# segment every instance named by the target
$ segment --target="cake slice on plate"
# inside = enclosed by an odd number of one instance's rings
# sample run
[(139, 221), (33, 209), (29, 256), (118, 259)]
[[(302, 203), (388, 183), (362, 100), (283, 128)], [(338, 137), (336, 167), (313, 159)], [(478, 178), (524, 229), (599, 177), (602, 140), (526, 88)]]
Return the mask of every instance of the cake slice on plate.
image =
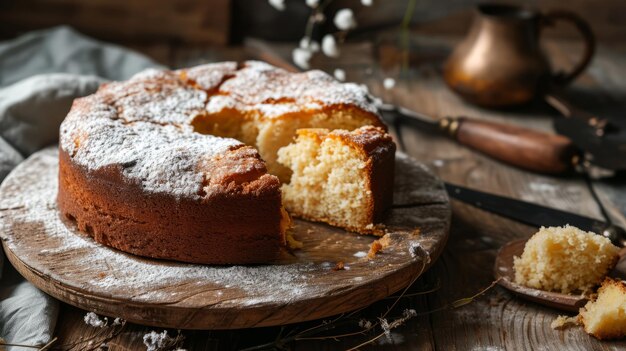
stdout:
[(606, 238), (591, 232), (585, 232), (573, 226), (567, 225), (563, 227), (543, 227), (527, 241), (522, 256), (514, 258), (515, 283), (537, 289), (567, 293), (578, 291), (582, 292), (589, 291), (600, 283), (617, 262), (619, 249)]

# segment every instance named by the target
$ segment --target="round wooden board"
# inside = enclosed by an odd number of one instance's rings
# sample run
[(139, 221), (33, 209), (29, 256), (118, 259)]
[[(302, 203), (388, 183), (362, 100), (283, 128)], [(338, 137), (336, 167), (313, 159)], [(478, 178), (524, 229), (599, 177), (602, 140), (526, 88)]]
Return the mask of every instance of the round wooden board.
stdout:
[[(83, 309), (145, 325), (189, 329), (231, 329), (279, 325), (321, 318), (366, 306), (403, 288), (432, 264), (442, 251), (448, 236), (451, 212), (448, 198), (442, 183), (422, 165), (403, 154), (397, 154), (394, 205), (384, 223), (392, 244), (372, 260), (364, 256), (375, 237), (358, 235), (325, 225), (295, 220), (295, 237), (305, 243), (303, 248), (273, 264), (248, 266), (207, 266), (142, 258), (124, 253), (99, 244), (60, 219), (56, 207), (58, 152), (52, 147), (33, 155), (14, 170), (0, 186), (0, 234), (7, 257), (20, 273), (39, 288), (60, 300)], [(345, 262), (345, 270), (332, 270), (339, 261)]]

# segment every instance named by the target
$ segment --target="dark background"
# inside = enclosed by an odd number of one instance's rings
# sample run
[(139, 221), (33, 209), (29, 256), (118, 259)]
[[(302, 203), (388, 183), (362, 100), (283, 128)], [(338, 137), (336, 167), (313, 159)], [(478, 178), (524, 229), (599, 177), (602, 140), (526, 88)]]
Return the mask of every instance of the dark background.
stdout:
[[(90, 36), (137, 48), (143, 51), (158, 51), (158, 46), (220, 46), (240, 43), (243, 38), (248, 36), (277, 41), (295, 41), (302, 37), (306, 20), (310, 12), (304, 0), (286, 0), (286, 10), (281, 12), (271, 7), (266, 0), (183, 0), (173, 1), (155, 0), (0, 0), (0, 38), (5, 39), (36, 29), (40, 29), (62, 24), (69, 25)], [(623, 41), (626, 37), (626, 0), (561, 0), (521, 1), (506, 1), (542, 9), (566, 8), (582, 15), (592, 26), (600, 42)], [(459, 35), (464, 33), (469, 25), (475, 0), (418, 0), (412, 19), (412, 27), (443, 34)], [(351, 7), (355, 12), (359, 27), (349, 35), (355, 40), (376, 30), (398, 27), (406, 9), (409, 0), (374, 0), (374, 7), (363, 7), (358, 0), (334, 0), (325, 13), (330, 20), (338, 8)], [(564, 25), (550, 31), (550, 35), (561, 37), (574, 37), (576, 32)], [(331, 21), (327, 21), (325, 30), (333, 30)]]

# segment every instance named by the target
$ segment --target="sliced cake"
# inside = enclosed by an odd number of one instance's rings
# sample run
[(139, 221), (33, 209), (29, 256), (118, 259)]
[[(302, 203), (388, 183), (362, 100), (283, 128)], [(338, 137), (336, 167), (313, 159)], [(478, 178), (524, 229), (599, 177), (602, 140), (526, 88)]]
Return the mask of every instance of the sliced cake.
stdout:
[(395, 145), (391, 137), (380, 128), (366, 125), (353, 131), (320, 129), (301, 129), (297, 131), (297, 138), (294, 143), (282, 148), (278, 152), (278, 162), (292, 171), (290, 181), (282, 185), (284, 206), (292, 215), (306, 219), (323, 222), (363, 234), (384, 234), (376, 224), (381, 221), (392, 200), (395, 154)]

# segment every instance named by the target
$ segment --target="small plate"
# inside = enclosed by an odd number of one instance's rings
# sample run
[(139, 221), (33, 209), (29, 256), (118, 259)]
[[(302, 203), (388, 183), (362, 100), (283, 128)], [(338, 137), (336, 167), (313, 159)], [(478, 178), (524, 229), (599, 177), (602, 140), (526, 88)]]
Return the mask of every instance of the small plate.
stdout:
[[(523, 252), (525, 244), (528, 239), (523, 239), (506, 243), (497, 253), (494, 269), (494, 277), (499, 280), (499, 284), (513, 293), (527, 300), (550, 307), (565, 311), (576, 312), (589, 301), (584, 295), (567, 294), (547, 291), (526, 287), (515, 283), (515, 274), (513, 264), (515, 256), (521, 256)], [(613, 277), (617, 277), (622, 278), (626, 277), (626, 260), (623, 260), (626, 250), (623, 249), (620, 253), (620, 261), (613, 271), (609, 275)]]

